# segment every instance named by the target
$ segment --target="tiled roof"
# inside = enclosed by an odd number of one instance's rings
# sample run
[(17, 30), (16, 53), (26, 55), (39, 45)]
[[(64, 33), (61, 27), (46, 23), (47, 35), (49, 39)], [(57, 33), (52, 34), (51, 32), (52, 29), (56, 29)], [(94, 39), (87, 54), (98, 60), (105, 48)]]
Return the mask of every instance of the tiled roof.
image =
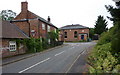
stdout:
[(63, 27), (59, 28), (62, 30), (69, 29), (79, 29), (90, 28), (88, 27), (77, 24), (74, 25), (67, 25)]
[(49, 25), (54, 27), (57, 28), (56, 26), (51, 23), (47, 21), (43, 18), (28, 10), (28, 13), (27, 13), (29, 17), (29, 13), (30, 14), (34, 15), (35, 18), (30, 19), (30, 18), (25, 19), (13, 20), (10, 22), (17, 22), (26, 21), (30, 20), (37, 19), (45, 23), (49, 24)]
[(2, 24), (0, 24), (0, 27), (3, 27), (1, 28), (0, 29), (1, 32), (2, 30), (2, 34), (0, 34), (0, 38), (29, 38), (26, 34), (15, 25), (10, 23), (11, 22), (6, 21), (2, 21)]
[(55, 26), (51, 23), (47, 21), (43, 18), (37, 15), (30, 11), (27, 11), (30, 13), (37, 17), (37, 18), (43, 22), (44, 22), (56, 28), (58, 27)]

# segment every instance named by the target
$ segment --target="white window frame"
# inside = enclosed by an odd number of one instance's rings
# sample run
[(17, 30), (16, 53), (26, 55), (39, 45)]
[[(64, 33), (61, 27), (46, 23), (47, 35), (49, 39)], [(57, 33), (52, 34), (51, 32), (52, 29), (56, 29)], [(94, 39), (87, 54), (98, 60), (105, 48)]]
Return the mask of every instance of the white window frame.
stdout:
[(50, 27), (51, 26), (47, 25), (47, 31), (50, 32)]
[(42, 23), (42, 29), (45, 30), (45, 25), (46, 24)]
[(16, 46), (17, 48), (16, 43), (15, 41), (14, 41), (10, 41), (9, 44), (9, 51), (16, 51)]
[(85, 30), (82, 30), (82, 32), (85, 32)]

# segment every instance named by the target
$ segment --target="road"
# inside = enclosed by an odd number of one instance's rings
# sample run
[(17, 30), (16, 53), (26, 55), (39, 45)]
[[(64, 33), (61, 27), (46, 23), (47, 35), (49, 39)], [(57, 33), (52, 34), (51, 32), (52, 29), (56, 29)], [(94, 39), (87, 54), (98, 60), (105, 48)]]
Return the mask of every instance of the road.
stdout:
[[(67, 45), (57, 49), (51, 50), (47, 52), (45, 52), (41, 54), (39, 54), (35, 56), (29, 58), (16, 62), (3, 66), (2, 70), (4, 74), (5, 73), (69, 73), (77, 59), (81, 57), (81, 54), (86, 53), (84, 52), (90, 48), (90, 47), (95, 45), (95, 42), (89, 42), (85, 43), (64, 43), (69, 45)], [(85, 58), (83, 57), (82, 57), (83, 59)]]

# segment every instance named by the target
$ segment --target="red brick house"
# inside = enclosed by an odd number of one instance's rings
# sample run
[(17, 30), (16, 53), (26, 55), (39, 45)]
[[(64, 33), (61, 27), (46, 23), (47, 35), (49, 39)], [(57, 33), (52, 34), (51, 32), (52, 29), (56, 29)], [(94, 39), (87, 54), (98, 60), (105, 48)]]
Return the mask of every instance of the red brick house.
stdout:
[[(46, 20), (35, 14), (28, 10), (28, 2), (21, 2), (21, 11), (14, 20), (10, 21), (11, 22), (5, 21), (1, 21), (2, 23), (0, 25), (1, 28), (0, 29), (1, 32), (2, 30), (2, 35), (0, 35), (0, 48), (2, 56), (2, 57), (6, 57), (15, 55), (22, 54), (26, 52), (26, 47), (22, 44), (20, 44), (19, 48), (17, 45), (16, 39), (23, 39), (32, 37), (37, 38), (47, 38), (48, 32), (55, 31), (56, 33), (56, 29), (58, 29), (57, 27), (53, 25), (50, 21), (50, 17), (48, 15), (48, 20)], [(51, 39), (47, 40), (50, 41), (50, 40)]]
[(16, 39), (22, 39), (29, 38), (23, 31), (18, 28), (20, 27), (15, 26), (17, 25), (11, 24), (11, 23), (7, 21), (3, 21), (0, 19), (2, 23), (0, 25), (1, 29), (0, 27), (0, 31), (2, 32), (0, 35), (0, 48), (1, 52), (0, 55), (1, 53), (2, 57), (6, 57), (16, 55), (25, 53), (26, 49), (26, 47), (22, 44), (21, 43), (19, 47), (18, 48), (16, 41)]
[(54, 30), (55, 32), (57, 28), (58, 29), (57, 27), (53, 25), (50, 21), (50, 17), (48, 15), (48, 20), (46, 20), (39, 16), (28, 10), (28, 2), (21, 2), (21, 11), (13, 21), (11, 21), (12, 23), (17, 25), (22, 31), (26, 33), (29, 37), (39, 38), (43, 37), (41, 38), (46, 38), (47, 37), (47, 33)]
[(63, 27), (60, 28), (59, 41), (74, 41), (87, 40), (88, 37), (89, 39), (89, 28), (78, 24), (74, 24), (76, 25), (67, 25)]

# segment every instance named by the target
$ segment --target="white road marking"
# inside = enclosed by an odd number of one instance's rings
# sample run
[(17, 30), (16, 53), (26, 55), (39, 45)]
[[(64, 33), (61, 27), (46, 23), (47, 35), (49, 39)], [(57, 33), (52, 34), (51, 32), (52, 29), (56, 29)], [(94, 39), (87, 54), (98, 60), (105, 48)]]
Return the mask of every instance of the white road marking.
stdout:
[(78, 56), (68, 69), (65, 73), (68, 73), (77, 60), (80, 58), (81, 54), (81, 52)]
[(66, 51), (63, 51), (54, 55), (57, 56), (63, 53), (64, 52)]
[(86, 53), (84, 52), (86, 51), (82, 52), (82, 54)]
[(22, 73), (38, 65), (50, 59), (51, 58), (48, 58), (35, 64), (19, 72), (17, 73)]

